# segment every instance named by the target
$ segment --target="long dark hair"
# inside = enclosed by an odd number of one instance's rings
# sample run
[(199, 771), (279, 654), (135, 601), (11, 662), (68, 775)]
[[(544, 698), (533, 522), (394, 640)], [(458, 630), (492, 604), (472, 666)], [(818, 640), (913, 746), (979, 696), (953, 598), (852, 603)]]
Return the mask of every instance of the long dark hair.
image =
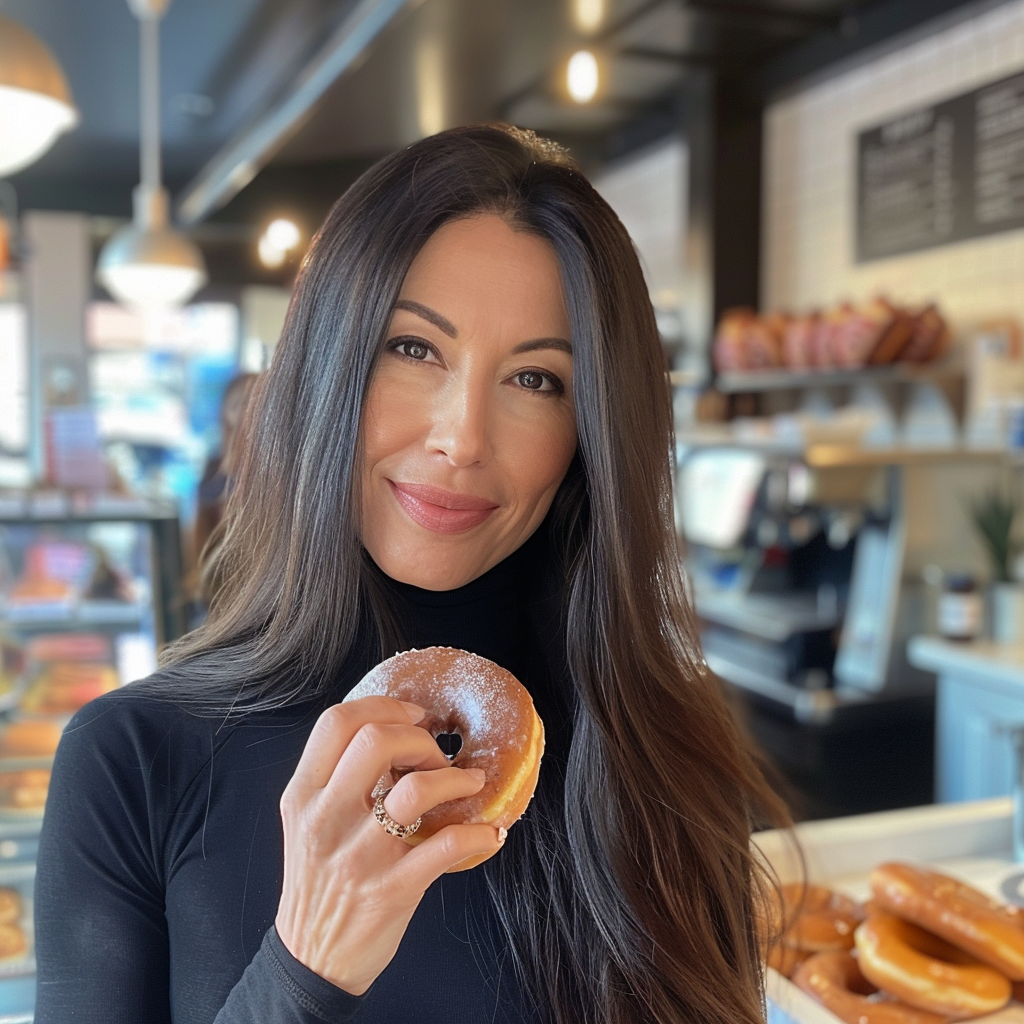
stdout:
[(360, 425), (363, 402), (405, 274), (419, 249), (443, 223), (481, 212), (496, 213), (553, 245), (560, 266), (572, 335), (579, 452), (552, 506), (552, 532), (564, 575), (565, 697), (575, 716), (570, 752), (531, 812), (485, 871), (516, 962), (542, 1018), (557, 1024), (760, 1022), (763, 1011), (762, 951), (755, 926), (765, 878), (749, 847), (751, 827), (784, 814), (750, 757), (704, 662), (681, 576), (672, 511), (672, 426), (665, 365), (643, 275), (629, 238), (616, 216), (561, 150), (529, 133), (496, 125), (458, 128), (419, 142), (376, 165), (348, 190), (329, 214), (299, 274), (279, 349), (253, 395), (247, 440), (214, 568), (219, 587), (206, 624), (168, 650), (164, 675), (188, 690), (191, 703), (209, 713), (242, 713), (327, 693), (367, 615), (388, 654), (395, 628), (363, 554), (358, 536)]

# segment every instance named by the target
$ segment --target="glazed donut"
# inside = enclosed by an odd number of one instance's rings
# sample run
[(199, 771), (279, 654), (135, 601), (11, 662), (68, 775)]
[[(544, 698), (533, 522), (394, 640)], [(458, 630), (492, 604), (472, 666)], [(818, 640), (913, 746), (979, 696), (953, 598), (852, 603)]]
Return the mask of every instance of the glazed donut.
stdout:
[(1020, 915), (963, 882), (932, 870), (927, 870), (900, 863), (884, 863), (871, 872), (870, 884), (874, 899), (880, 907), (938, 935), (1005, 974), (1012, 981), (1024, 980), (1024, 930), (1019, 923)]
[(820, 885), (799, 883), (788, 883), (780, 886), (774, 902), (770, 904), (766, 929), (770, 943), (767, 958), (768, 965), (786, 977), (791, 977), (795, 968), (813, 954), (825, 951), (844, 951), (852, 949), (854, 944), (853, 932), (863, 918), (861, 907), (851, 898)]
[[(483, 657), (453, 648), (435, 647), (398, 653), (373, 668), (346, 697), (345, 701), (378, 694), (417, 704), (429, 712), (422, 725), (434, 736), (457, 734), (462, 745), (450, 759), (459, 768), (480, 768), (486, 772), (485, 786), (478, 794), (442, 804), (424, 813), (419, 831), (404, 840), (414, 845), (452, 823), (487, 823), (508, 828), (524, 814), (536, 787), (544, 744), (544, 729), (528, 691), (511, 673)], [(474, 866), (486, 856), (457, 864), (457, 871)]]
[(880, 992), (864, 977), (854, 957), (847, 952), (827, 952), (813, 955), (799, 966), (793, 976), (793, 983), (816, 999), (845, 1024), (946, 1024), (947, 1018), (930, 1012), (912, 1007)]
[(783, 933), (781, 941), (784, 945), (809, 953), (852, 949), (854, 944), (854, 930), (863, 919), (863, 914), (858, 904), (850, 898), (824, 886), (807, 883), (789, 883), (781, 886), (783, 910)]
[(878, 909), (870, 908), (865, 922), (857, 928), (855, 935), (860, 970), (871, 983), (913, 1006), (951, 1017), (968, 1017), (995, 1012), (1010, 1000), (1012, 984), (1005, 976), (937, 936), (907, 921)]

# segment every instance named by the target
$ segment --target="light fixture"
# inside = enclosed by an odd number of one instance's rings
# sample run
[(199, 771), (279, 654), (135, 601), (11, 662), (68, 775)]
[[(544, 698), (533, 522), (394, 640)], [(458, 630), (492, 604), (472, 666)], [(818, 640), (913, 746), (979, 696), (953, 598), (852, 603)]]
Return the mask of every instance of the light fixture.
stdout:
[(593, 98), (597, 91), (599, 83), (599, 74), (597, 61), (593, 53), (588, 50), (581, 50), (576, 52), (570, 57), (567, 67), (567, 87), (570, 95), (576, 103), (587, 103)]
[(140, 25), (140, 183), (133, 192), (134, 220), (114, 234), (102, 249), (97, 268), (97, 278), (118, 301), (126, 305), (147, 308), (177, 306), (185, 303), (208, 279), (203, 259), (198, 247), (170, 225), (168, 194), (161, 184), (159, 74), (159, 22), (170, 0), (127, 0)]
[(595, 32), (600, 28), (605, 16), (605, 0), (573, 0), (573, 19), (578, 30), (583, 33), (589, 35)]
[(59, 135), (77, 124), (78, 116), (62, 71), (48, 48), (33, 34), (17, 22), (0, 14), (0, 176), (9, 175), (31, 164), (48, 150)]
[(277, 218), (269, 224), (258, 241), (257, 249), (261, 262), (267, 267), (273, 269), (283, 265), (289, 253), (298, 246), (302, 236), (298, 227), (291, 219)]

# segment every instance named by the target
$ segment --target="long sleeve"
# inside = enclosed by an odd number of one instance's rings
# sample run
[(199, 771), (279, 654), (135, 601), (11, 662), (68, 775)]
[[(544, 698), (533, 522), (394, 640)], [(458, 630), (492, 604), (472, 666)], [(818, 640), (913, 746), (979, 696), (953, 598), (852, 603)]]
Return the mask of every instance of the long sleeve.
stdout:
[(362, 1004), (362, 1000), (334, 986), (292, 958), (272, 927), (267, 933), (260, 949), (231, 993), (226, 1004), (216, 1017), (216, 1024), (263, 1024), (271, 1021), (275, 1024), (312, 1024), (316, 1022), (343, 1024), (353, 1019)]
[(81, 714), (67, 727), (55, 759), (39, 849), (34, 902), (37, 967), (37, 1003), (35, 1020), (41, 1024), (64, 1024), (70, 1020), (111, 1024), (170, 1023), (168, 937), (162, 891), (149, 846), (144, 789), (95, 741), (108, 730), (90, 728), (89, 715)]
[[(38, 860), (35, 902), (38, 974), (36, 1020), (40, 1024), (65, 1024), (69, 1021), (103, 1024), (232, 1024), (345, 1024), (362, 1001), (330, 984), (292, 958), (271, 926), (239, 979), (239, 963), (223, 956), (204, 982), (205, 992), (172, 980), (171, 923), (179, 917), (167, 907), (167, 876), (179, 878), (188, 845), (180, 833), (196, 832), (181, 806), (185, 791), (201, 790), (209, 767), (204, 740), (210, 733), (187, 716), (135, 713), (124, 701), (86, 709), (68, 726), (55, 759)], [(186, 901), (196, 917), (185, 922), (186, 929), (203, 917), (221, 922), (216, 941), (223, 943), (228, 917), (214, 906), (203, 907), (203, 889), (191, 883)], [(213, 835), (200, 836), (200, 845), (210, 839), (203, 866), (216, 868)]]

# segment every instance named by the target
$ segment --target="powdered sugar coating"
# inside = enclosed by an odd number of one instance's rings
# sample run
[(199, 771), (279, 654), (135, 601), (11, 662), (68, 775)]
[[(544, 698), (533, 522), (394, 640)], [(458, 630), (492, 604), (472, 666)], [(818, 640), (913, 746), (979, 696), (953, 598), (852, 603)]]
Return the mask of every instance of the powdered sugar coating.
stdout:
[(483, 768), (488, 778), (478, 795), (440, 805), (425, 815), (421, 831), (427, 835), (450, 823), (488, 820), (482, 813), (530, 754), (536, 718), (529, 693), (513, 675), (488, 659), (454, 648), (435, 647), (399, 653), (374, 667), (346, 697), (345, 702), (378, 694), (418, 704), (429, 713), (422, 725), (435, 736), (441, 733), (459, 733), (464, 744), (452, 763), (459, 768)]

